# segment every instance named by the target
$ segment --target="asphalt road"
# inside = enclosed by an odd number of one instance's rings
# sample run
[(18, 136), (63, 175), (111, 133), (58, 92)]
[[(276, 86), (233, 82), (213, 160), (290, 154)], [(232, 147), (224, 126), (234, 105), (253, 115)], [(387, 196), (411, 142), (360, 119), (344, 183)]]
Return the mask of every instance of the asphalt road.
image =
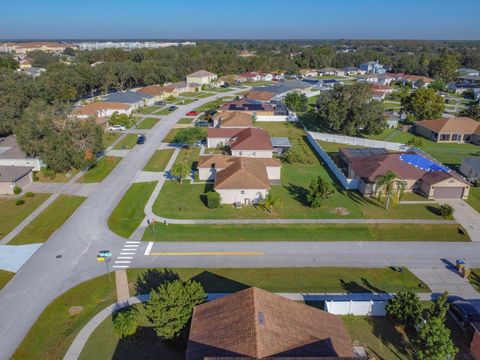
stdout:
[[(165, 117), (149, 132), (146, 144), (134, 147), (111, 173), (92, 193), (89, 197), (68, 220), (30, 259), (0, 293), (0, 360), (9, 359), (28, 331), (47, 305), (65, 291), (87, 280), (105, 273), (104, 265), (95, 260), (99, 250), (110, 249), (116, 257), (126, 240), (110, 232), (107, 225), (108, 217), (171, 128), (185, 113), (214, 98), (210, 97), (179, 108), (173, 113)], [(153, 245), (150, 256), (143, 255), (148, 243), (142, 243), (130, 267), (248, 267), (319, 266), (348, 266), (361, 267), (395, 265), (426, 267), (444, 266), (443, 258), (453, 262), (457, 257), (466, 257), (470, 265), (480, 266), (480, 243), (352, 242), (333, 242), (245, 242), (201, 243), (197, 242), (173, 243), (157, 243)], [(184, 252), (204, 252), (188, 256), (166, 256), (161, 252)], [(223, 97), (229, 93), (219, 93), (214, 97)], [(258, 254), (244, 255), (253, 252)]]
[(198, 100), (188, 105), (180, 106), (178, 110), (165, 117), (148, 133), (147, 142), (143, 145), (136, 146), (129, 152), (112, 172), (95, 190), (62, 227), (55, 232), (51, 237), (30, 259), (7, 285), (0, 292), (0, 360), (9, 359), (37, 318), (48, 304), (65, 291), (84, 281), (105, 273), (104, 265), (95, 261), (98, 250), (109, 249), (116, 255), (123, 245), (124, 239), (114, 234), (108, 229), (107, 220), (110, 214), (158, 147), (173, 125), (189, 111), (218, 97), (228, 96), (230, 93), (219, 93), (212, 97)]

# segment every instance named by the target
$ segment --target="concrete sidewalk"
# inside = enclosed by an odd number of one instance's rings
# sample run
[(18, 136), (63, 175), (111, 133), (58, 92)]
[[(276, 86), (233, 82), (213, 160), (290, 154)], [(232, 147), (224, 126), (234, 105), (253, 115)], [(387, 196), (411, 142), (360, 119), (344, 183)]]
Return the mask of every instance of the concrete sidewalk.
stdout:
[(68, 184), (60, 183), (44, 183), (34, 182), (25, 187), (25, 191), (30, 191), (36, 193), (42, 193), (63, 194), (79, 196), (87, 197), (95, 190), (99, 183), (66, 183)]
[(457, 221), (466, 229), (472, 241), (480, 241), (480, 214), (473, 208), (467, 203), (463, 200), (459, 199), (444, 199), (439, 202), (450, 204), (454, 209), (454, 216)]

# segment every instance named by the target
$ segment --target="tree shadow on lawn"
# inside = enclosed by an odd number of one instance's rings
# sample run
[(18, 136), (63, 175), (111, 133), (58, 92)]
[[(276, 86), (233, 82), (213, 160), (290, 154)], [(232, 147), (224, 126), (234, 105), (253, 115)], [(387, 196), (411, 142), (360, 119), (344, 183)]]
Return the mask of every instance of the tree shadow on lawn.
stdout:
[(207, 293), (234, 293), (248, 288), (252, 286), (225, 277), (214, 273), (209, 271), (204, 271), (192, 277), (191, 279), (199, 282)]
[(174, 341), (165, 341), (158, 337), (152, 327), (139, 327), (136, 334), (119, 340), (112, 358), (116, 360), (156, 359), (169, 360), (180, 360), (185, 358), (186, 349), (187, 345), (185, 340), (181, 338)]
[[(394, 325), (388, 317), (371, 317), (366, 317), (366, 321), (371, 325), (374, 336), (378, 338), (382, 343), (396, 358), (401, 359), (406, 357), (411, 358), (413, 352), (413, 348), (408, 335), (404, 333), (400, 328)], [(368, 351), (373, 355), (380, 359), (385, 358), (385, 353), (378, 353), (372, 348), (368, 347)]]
[(174, 271), (166, 268), (162, 270), (156, 269), (148, 269), (137, 277), (135, 284), (136, 295), (140, 295), (149, 294), (152, 290), (157, 289), (161, 285), (173, 281), (180, 279), (179, 274)]
[(441, 213), (439, 207), (434, 206), (430, 205), (428, 205), (427, 207), (426, 205), (426, 209), (435, 215), (440, 216), (441, 216)]
[(288, 183), (290, 184), (284, 186), (284, 187), (288, 192), (292, 198), (300, 203), (305, 206), (309, 206), (307, 198), (308, 191), (305, 187), (296, 185), (291, 183)]
[(341, 286), (346, 292), (351, 293), (386, 293), (386, 291), (376, 287), (369, 282), (366, 278), (361, 278), (361, 284), (355, 281), (348, 281), (348, 282), (342, 279), (339, 280)]

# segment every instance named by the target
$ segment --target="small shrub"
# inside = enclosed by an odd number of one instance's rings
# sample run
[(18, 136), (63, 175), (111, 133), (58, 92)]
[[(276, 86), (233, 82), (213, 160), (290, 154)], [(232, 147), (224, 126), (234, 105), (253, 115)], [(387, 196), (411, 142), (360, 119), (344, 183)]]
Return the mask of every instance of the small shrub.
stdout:
[(21, 199), (17, 199), (15, 203), (16, 206), (20, 206), (24, 204), (25, 202), (25, 200)]
[(454, 213), (454, 209), (451, 205), (447, 204), (442, 204), (440, 207), (440, 213), (442, 217), (446, 219), (451, 218), (453, 217)]
[(35, 195), (36, 194), (32, 192), (28, 192), (24, 195), (29, 198), (33, 198)]
[(199, 182), (200, 181), (199, 177), (199, 173), (198, 171), (194, 171), (193, 176), (194, 174), (194, 180), (195, 182)]
[(16, 186), (13, 188), (13, 193), (16, 195), (20, 194), (22, 191), (22, 189), (20, 187)]
[(32, 175), (32, 180), (35, 182), (39, 181), (39, 176), (38, 178), (37, 172), (33, 172)]
[(211, 209), (218, 208), (220, 205), (221, 198), (219, 193), (217, 192), (211, 191), (206, 194), (207, 203), (207, 207)]
[(55, 171), (49, 168), (42, 168), (42, 170), (41, 170), (44, 176), (49, 178), (52, 179), (55, 177), (56, 173)]

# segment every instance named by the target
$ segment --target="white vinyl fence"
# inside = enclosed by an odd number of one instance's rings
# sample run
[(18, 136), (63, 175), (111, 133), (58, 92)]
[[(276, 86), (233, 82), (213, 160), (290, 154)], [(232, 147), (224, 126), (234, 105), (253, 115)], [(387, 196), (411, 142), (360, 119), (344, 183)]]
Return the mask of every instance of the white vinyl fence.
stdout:
[(326, 300), (324, 306), (324, 310), (330, 313), (338, 315), (346, 315), (369, 316), (385, 316), (386, 314), (385, 306), (387, 305), (388, 301), (376, 301), (372, 300), (368, 301), (340, 301)]
[(361, 146), (367, 147), (380, 148), (385, 148), (389, 150), (396, 151), (407, 151), (410, 147), (407, 145), (400, 143), (392, 142), (377, 140), (372, 140), (363, 138), (346, 136), (346, 135), (331, 134), (315, 132), (309, 132), (313, 139), (317, 141), (321, 141)]

